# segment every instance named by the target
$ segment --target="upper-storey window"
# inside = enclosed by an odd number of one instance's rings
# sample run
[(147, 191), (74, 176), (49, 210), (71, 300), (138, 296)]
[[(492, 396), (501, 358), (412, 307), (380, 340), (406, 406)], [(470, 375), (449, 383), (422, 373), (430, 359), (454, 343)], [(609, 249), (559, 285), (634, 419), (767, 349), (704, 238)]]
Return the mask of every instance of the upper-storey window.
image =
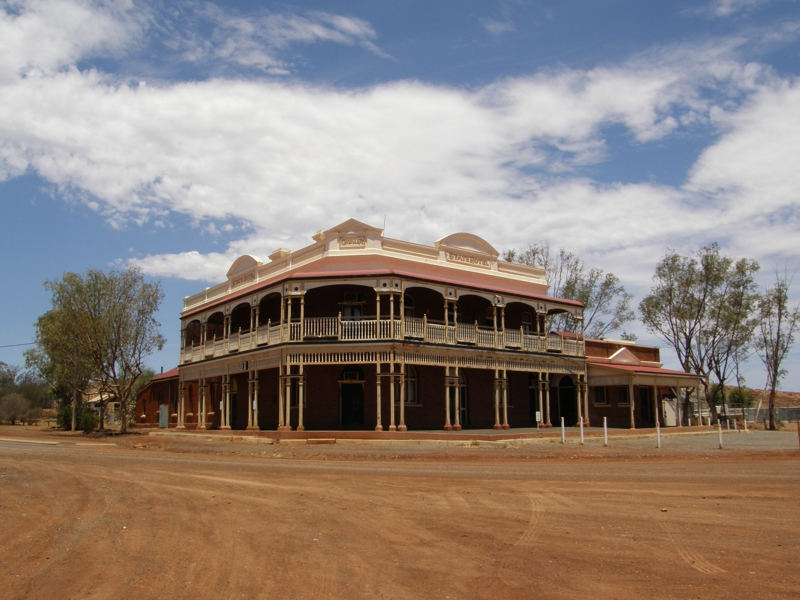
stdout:
[(342, 320), (360, 320), (363, 315), (363, 300), (361, 292), (345, 292), (343, 295), (343, 300), (341, 304), (342, 310)]
[(523, 312), (521, 316), (521, 324), (522, 330), (524, 334), (532, 334), (534, 330), (533, 327), (534, 322), (531, 314), (527, 312)]
[(406, 294), (403, 301), (404, 303), (404, 318), (412, 318), (415, 316), (414, 305), (414, 300), (412, 296)]

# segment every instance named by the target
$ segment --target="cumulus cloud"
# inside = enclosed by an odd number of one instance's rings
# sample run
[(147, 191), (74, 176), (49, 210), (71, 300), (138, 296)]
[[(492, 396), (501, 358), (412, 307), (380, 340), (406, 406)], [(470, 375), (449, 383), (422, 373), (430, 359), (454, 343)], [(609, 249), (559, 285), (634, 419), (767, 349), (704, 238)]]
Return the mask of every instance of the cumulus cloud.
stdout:
[[(53, 42), (55, 50), (3, 58), (12, 75), (0, 83), (0, 178), (31, 170), (106, 217), (113, 226), (150, 222), (164, 228), (175, 214), (187, 216), (201, 234), (225, 244), (235, 232), (230, 222), (242, 223), (242, 234), (219, 252), (201, 255), (188, 241), (185, 251), (131, 259), (149, 274), (219, 282), (235, 256), (249, 252), (262, 258), (280, 246), (299, 248), (315, 230), (354, 217), (379, 225), (387, 215), (387, 235), (429, 243), (450, 231), (471, 230), (503, 249), (547, 239), (607, 265), (635, 286), (646, 286), (654, 260), (667, 246), (692, 249), (709, 240), (708, 224), (713, 223), (713, 235), (733, 248), (742, 246), (744, 226), (764, 256), (796, 256), (797, 202), (790, 195), (800, 182), (791, 162), (798, 152), (800, 95), (793, 81), (780, 79), (765, 66), (736, 59), (737, 39), (656, 49), (621, 64), (585, 70), (558, 69), (466, 90), (405, 80), (352, 90), (331, 89), (290, 80), (215, 79), (176, 83), (129, 84), (95, 70), (79, 70), (73, 66), (81, 56), (108, 47), (108, 53), (138, 41), (137, 21), (116, 4), (95, 10), (77, 2), (73, 11), (89, 10), (94, 19), (114, 19), (124, 36), (70, 42)], [(286, 68), (276, 51), (290, 44), (325, 40), (370, 48), (376, 34), (367, 22), (325, 13), (262, 15), (252, 21), (205, 7), (216, 29), (209, 46), (198, 46), (195, 51), (268, 70)], [(582, 168), (607, 159), (604, 131), (612, 125), (626, 128), (635, 144), (648, 144), (700, 126), (717, 130), (721, 137), (703, 153), (682, 187), (636, 183), (601, 184), (586, 177)], [(35, 37), (57, 27), (32, 9), (0, 15), (0, 27), (15, 27), (20, 18), (30, 18)]]

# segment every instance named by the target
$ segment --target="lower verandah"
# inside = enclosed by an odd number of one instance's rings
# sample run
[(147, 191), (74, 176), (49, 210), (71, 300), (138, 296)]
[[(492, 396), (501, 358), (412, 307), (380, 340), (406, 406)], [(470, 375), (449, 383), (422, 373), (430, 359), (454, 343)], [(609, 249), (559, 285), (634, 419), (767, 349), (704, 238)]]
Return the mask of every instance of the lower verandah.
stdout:
[[(406, 365), (406, 377), (401, 387), (400, 377), (390, 377), (386, 363), (380, 376), (374, 364), (344, 366), (324, 365), (306, 366), (301, 380), (296, 368), (290, 377), (281, 377), (277, 368), (257, 371), (257, 383), (246, 373), (230, 375), (228, 382), (228, 406), (225, 405), (225, 381), (220, 377), (183, 382), (183, 418), (179, 418), (180, 399), (176, 397), (170, 403), (170, 427), (181, 426), (190, 429), (204, 428), (243, 430), (248, 429), (274, 430), (298, 427), (301, 410), (297, 399), (303, 395), (302, 420), (304, 430), (375, 430), (378, 424), (386, 432), (404, 425), (410, 430), (440, 430), (448, 424), (466, 429), (488, 429), (500, 427), (536, 427), (538, 411), (541, 426), (558, 425), (563, 416), (566, 426), (575, 426), (583, 416), (584, 424), (602, 425), (602, 418), (586, 419), (584, 415), (595, 416), (579, 376), (544, 374), (508, 371), (496, 380), (493, 370), (459, 368), (457, 376), (453, 368)], [(139, 426), (158, 426), (157, 407), (143, 406)], [(629, 408), (618, 407), (620, 421), (628, 415)], [(199, 414), (202, 396), (205, 396), (205, 420)], [(655, 425), (637, 418), (637, 427)], [(287, 423), (287, 408), (280, 395), (287, 397), (287, 389), (289, 398)], [(248, 414), (253, 398), (255, 394), (255, 410)], [(401, 407), (401, 393), (405, 400)], [(380, 392), (380, 410), (377, 398)]]

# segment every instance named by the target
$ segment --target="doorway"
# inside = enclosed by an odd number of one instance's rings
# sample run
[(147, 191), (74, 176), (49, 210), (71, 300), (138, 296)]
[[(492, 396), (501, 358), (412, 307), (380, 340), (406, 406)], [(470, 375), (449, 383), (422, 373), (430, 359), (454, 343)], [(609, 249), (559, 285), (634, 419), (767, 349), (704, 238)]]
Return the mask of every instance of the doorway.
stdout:
[(357, 366), (349, 366), (344, 368), (341, 374), (340, 384), (341, 424), (342, 427), (362, 427), (364, 423), (364, 379), (363, 370)]

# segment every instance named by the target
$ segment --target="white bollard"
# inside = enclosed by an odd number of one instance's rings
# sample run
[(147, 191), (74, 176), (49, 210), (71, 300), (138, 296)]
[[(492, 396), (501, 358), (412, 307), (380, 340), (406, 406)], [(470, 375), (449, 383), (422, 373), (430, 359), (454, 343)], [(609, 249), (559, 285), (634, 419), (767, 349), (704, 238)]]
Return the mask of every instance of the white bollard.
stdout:
[(726, 419), (726, 422), (727, 430), (730, 431), (730, 419)]
[(580, 422), (580, 444), (583, 445), (584, 443), (584, 431), (583, 420), (581, 417)]
[(744, 431), (746, 432), (748, 431), (747, 424), (747, 420), (745, 417), (744, 422)]
[(722, 421), (718, 421), (718, 425), (719, 445), (719, 449), (723, 449), (722, 431), (721, 422)]
[(607, 417), (603, 417), (604, 437), (604, 446), (608, 447), (608, 440), (607, 421)]
[(738, 431), (738, 423), (735, 419), (734, 422), (734, 431)]
[(656, 422), (657, 443), (657, 448), (661, 450), (661, 441), (660, 428), (660, 424), (658, 420)]
[(561, 440), (562, 444), (566, 444), (565, 433), (564, 417), (561, 417)]

